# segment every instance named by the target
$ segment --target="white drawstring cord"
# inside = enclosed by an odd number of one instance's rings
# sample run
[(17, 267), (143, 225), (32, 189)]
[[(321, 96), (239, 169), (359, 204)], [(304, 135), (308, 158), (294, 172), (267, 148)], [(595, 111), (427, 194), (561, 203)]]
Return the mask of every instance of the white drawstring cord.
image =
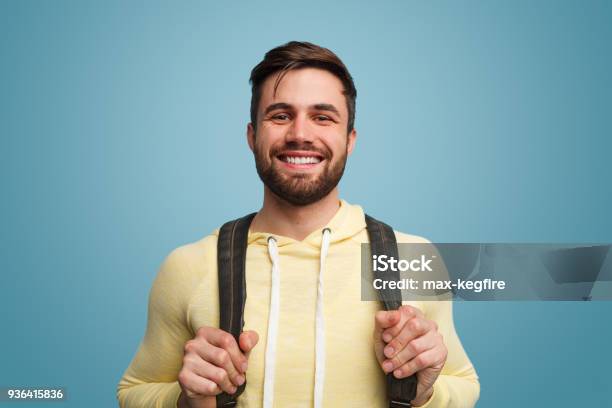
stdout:
[[(263, 408), (272, 408), (274, 396), (276, 349), (280, 304), (280, 274), (278, 250), (275, 238), (271, 236), (268, 239), (268, 250), (272, 265), (271, 294), (266, 351), (265, 356), (265, 370), (263, 404)], [(330, 244), (330, 228), (323, 229), (320, 257), (320, 269), (318, 279), (316, 311), (315, 375), (314, 408), (322, 408), (323, 394), (323, 387), (325, 375), (325, 340), (323, 298), (323, 283), (325, 262)]]
[(276, 348), (278, 328), (280, 300), (280, 276), (278, 250), (275, 237), (268, 237), (268, 250), (272, 265), (270, 307), (268, 324), (267, 341), (265, 357), (265, 372), (264, 383), (263, 404), (264, 408), (272, 408), (274, 396), (274, 387), (276, 356)]
[(330, 242), (330, 229), (324, 228), (322, 235), (322, 241), (320, 255), (320, 268), (318, 282), (316, 312), (316, 346), (315, 350), (316, 354), (315, 375), (314, 404), (314, 408), (321, 408), (323, 400), (323, 390), (325, 374), (325, 331), (324, 322), (323, 285), (325, 262)]

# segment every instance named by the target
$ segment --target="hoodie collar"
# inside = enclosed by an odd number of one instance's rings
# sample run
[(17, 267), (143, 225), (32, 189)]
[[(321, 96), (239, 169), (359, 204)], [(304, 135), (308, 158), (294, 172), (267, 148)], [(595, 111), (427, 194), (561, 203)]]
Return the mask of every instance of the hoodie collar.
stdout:
[(335, 243), (344, 240), (348, 239), (356, 235), (366, 228), (364, 213), (361, 207), (357, 205), (351, 205), (344, 200), (340, 200), (340, 206), (336, 213), (332, 218), (325, 226), (310, 233), (302, 242), (289, 237), (263, 232), (253, 232), (249, 231), (248, 238), (248, 244), (267, 245), (268, 238), (273, 235), (276, 240), (279, 247), (294, 244), (307, 244), (317, 248), (321, 247), (322, 231), (328, 227), (331, 231), (331, 243)]

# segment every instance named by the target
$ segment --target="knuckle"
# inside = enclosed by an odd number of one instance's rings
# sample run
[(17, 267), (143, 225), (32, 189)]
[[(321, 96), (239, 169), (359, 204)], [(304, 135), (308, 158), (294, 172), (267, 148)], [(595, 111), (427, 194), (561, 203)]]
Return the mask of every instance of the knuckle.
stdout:
[(229, 381), (229, 377), (226, 371), (224, 370), (218, 370), (216, 376), (217, 382), (218, 384), (223, 383), (225, 383)]
[(208, 333), (208, 328), (205, 326), (201, 326), (196, 332), (196, 337), (205, 338), (207, 337)]
[(220, 343), (223, 348), (228, 348), (233, 345), (231, 344), (234, 342), (234, 338), (228, 333), (224, 333), (220, 339)]
[(223, 365), (229, 364), (231, 360), (230, 356), (228, 352), (224, 350), (222, 350), (219, 357), (219, 363)]
[(195, 356), (193, 354), (191, 355), (185, 356), (184, 361), (186, 366), (190, 367), (191, 366), (197, 366), (199, 361), (199, 358)]
[(179, 372), (178, 376), (178, 380), (180, 384), (184, 385), (187, 383), (189, 374), (188, 373), (185, 369), (183, 369)]
[(420, 330), (421, 324), (419, 320), (420, 319), (414, 318), (408, 322), (409, 328), (410, 330), (414, 332), (418, 332)]
[(448, 350), (444, 349), (442, 352), (439, 360), (442, 365), (444, 365), (446, 362), (448, 358)]
[(196, 348), (196, 343), (194, 340), (190, 340), (186, 342), (184, 347), (184, 351), (186, 354), (190, 353), (195, 352)]
[(217, 384), (213, 383), (211, 383), (206, 386), (206, 388), (208, 393), (212, 395), (214, 395), (220, 392), (220, 390)]
[(227, 364), (229, 361), (229, 354), (226, 350), (222, 349), (220, 349), (216, 354), (216, 362), (217, 360), (218, 364), (223, 365)]

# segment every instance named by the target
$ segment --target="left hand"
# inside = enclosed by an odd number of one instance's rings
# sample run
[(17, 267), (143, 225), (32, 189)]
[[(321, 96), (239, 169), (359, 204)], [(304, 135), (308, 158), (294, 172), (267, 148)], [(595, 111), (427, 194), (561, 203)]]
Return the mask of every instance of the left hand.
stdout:
[(433, 385), (438, 377), (446, 361), (447, 351), (442, 335), (438, 331), (438, 326), (434, 321), (426, 319), (420, 309), (403, 304), (398, 310), (377, 312), (375, 319), (374, 342), (375, 354), (385, 374), (392, 372), (396, 378), (404, 378), (416, 373), (418, 381), (416, 398), (412, 401), (412, 406), (419, 406), (425, 404), (430, 398), (433, 392)]

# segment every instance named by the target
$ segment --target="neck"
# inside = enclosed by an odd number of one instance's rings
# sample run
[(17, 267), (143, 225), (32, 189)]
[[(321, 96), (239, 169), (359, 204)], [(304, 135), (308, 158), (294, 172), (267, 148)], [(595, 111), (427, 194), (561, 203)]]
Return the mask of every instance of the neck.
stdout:
[(331, 220), (338, 210), (340, 205), (339, 196), (337, 187), (332, 190), (329, 194), (317, 202), (303, 206), (296, 206), (280, 198), (273, 193), (266, 187), (264, 187), (264, 202), (262, 207), (253, 220), (251, 227), (251, 231), (256, 232), (264, 232), (284, 236), (301, 241), (314, 231), (322, 228)]

